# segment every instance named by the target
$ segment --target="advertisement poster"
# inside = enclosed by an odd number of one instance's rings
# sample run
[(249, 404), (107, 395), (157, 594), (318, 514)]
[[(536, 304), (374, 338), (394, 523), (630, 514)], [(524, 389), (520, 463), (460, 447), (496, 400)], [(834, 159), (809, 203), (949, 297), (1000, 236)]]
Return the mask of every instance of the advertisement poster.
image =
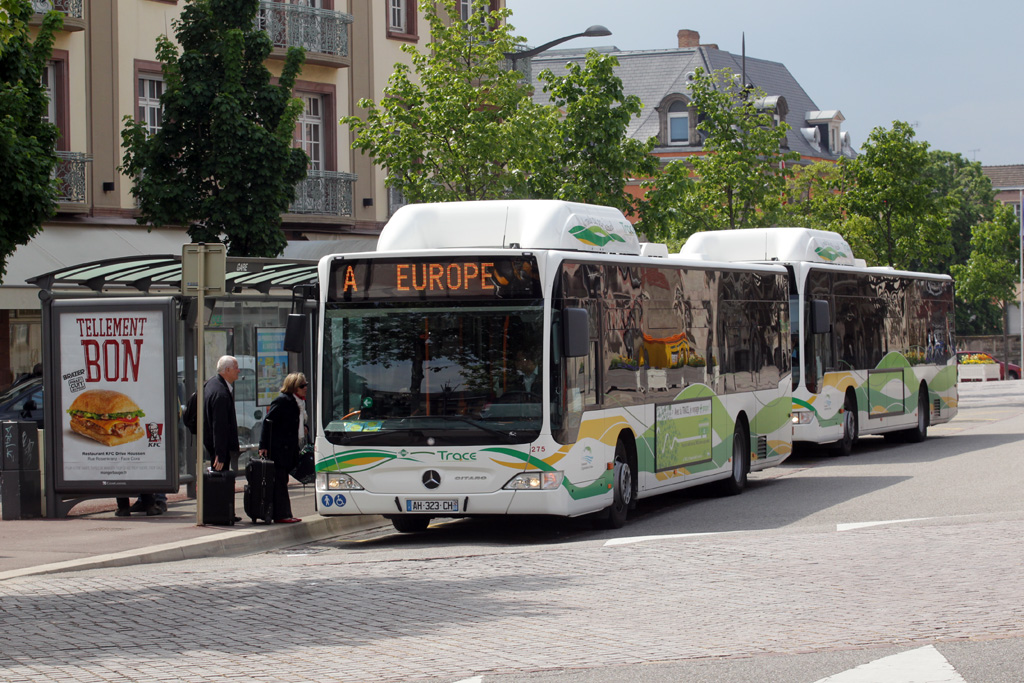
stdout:
[(172, 463), (177, 414), (169, 409), (168, 393), (174, 391), (168, 358), (173, 362), (174, 350), (168, 346), (171, 304), (156, 306), (143, 301), (127, 303), (122, 298), (119, 305), (109, 301), (53, 307), (60, 386), (47, 385), (59, 390), (57, 419), (50, 423), (59, 425), (59, 480), (72, 487), (88, 485), (132, 489), (144, 484), (156, 491), (176, 483), (177, 469)]
[(256, 328), (256, 345), (257, 406), (267, 406), (279, 395), (281, 387), (288, 371), (288, 353), (284, 350), (285, 328)]
[(696, 465), (711, 460), (712, 454), (711, 420), (712, 408), (711, 399), (693, 399), (687, 401), (656, 406), (656, 436), (657, 440), (656, 467), (658, 471)]

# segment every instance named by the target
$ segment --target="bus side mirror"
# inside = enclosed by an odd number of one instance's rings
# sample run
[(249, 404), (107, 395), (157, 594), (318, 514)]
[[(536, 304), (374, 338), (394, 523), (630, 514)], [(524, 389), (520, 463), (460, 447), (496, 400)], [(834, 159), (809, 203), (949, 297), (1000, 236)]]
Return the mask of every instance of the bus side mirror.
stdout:
[(562, 313), (562, 318), (564, 333), (563, 355), (567, 357), (580, 357), (588, 355), (589, 349), (589, 320), (588, 311), (584, 308), (563, 308)]
[(810, 313), (811, 315), (810, 326), (812, 334), (824, 334), (829, 332), (831, 328), (829, 305), (828, 301), (824, 300), (812, 300)]
[(302, 314), (289, 314), (287, 319), (284, 342), (284, 350), (289, 352), (300, 353), (303, 351), (306, 322), (306, 316)]

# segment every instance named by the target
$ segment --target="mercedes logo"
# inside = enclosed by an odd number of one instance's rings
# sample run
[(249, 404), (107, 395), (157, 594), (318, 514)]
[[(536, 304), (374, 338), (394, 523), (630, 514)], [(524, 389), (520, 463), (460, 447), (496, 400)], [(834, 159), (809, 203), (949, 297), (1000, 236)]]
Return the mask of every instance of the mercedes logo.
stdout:
[(429, 489), (435, 489), (440, 486), (441, 480), (441, 476), (436, 470), (427, 470), (422, 477), (422, 481), (424, 486)]

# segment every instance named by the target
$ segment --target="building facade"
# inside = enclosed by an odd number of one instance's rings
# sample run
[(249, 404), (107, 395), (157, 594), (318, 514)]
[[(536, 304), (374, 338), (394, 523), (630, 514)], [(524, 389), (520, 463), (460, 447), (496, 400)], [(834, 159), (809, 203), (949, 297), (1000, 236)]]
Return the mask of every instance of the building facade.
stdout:
[[(162, 124), (160, 100), (164, 85), (155, 45), (159, 35), (175, 36), (174, 24), (185, 4), (184, 0), (32, 0), (35, 27), (51, 9), (64, 13), (64, 28), (57, 36), (51, 60), (43, 80), (50, 94), (50, 119), (61, 130), (57, 148), (61, 161), (55, 173), (62, 181), (57, 215), (43, 226), (43, 232), (13, 255), (0, 290), (0, 390), (41, 361), (39, 291), (25, 282), (28, 278), (69, 266), (108, 258), (181, 253), (181, 245), (191, 241), (181, 227), (158, 226), (150, 230), (137, 224), (130, 179), (119, 171), (123, 154), (120, 135), (125, 115), (135, 117), (155, 132)], [(307, 178), (297, 186), (295, 199), (282, 221), (288, 240), (352, 240), (361, 244), (377, 234), (397, 206), (384, 184), (385, 173), (368, 158), (351, 150), (352, 132), (337, 123), (341, 117), (362, 112), (356, 105), (361, 98), (380, 99), (396, 62), (412, 63), (400, 46), (427, 42), (427, 25), (416, 0), (302, 0), (283, 2), (261, 1), (256, 24), (270, 35), (274, 48), (266, 66), (276, 78), (281, 72), (288, 46), (305, 47), (307, 57), (293, 94), (305, 104), (293, 140), (310, 155)], [(472, 9), (469, 0), (458, 1), (464, 14)], [(504, 0), (492, 0), (492, 8), (504, 7)]]
[[(841, 129), (845, 118), (839, 109), (820, 109), (783, 64), (720, 50), (716, 44), (702, 43), (699, 32), (685, 29), (677, 32), (677, 48), (656, 50), (620, 50), (616, 47), (596, 48), (616, 57), (619, 63), (615, 73), (622, 81), (625, 95), (636, 95), (643, 104), (642, 115), (631, 122), (627, 135), (640, 140), (655, 137), (658, 141), (653, 153), (666, 163), (674, 159), (702, 153), (703, 137), (697, 127), (698, 113), (691, 104), (690, 85), (698, 68), (707, 73), (729, 68), (737, 77), (745, 73), (746, 83), (764, 91), (766, 96), (757, 102), (759, 107), (772, 113), (776, 123), (785, 122), (791, 127), (783, 144), (786, 149), (800, 153), (802, 163), (837, 160), (841, 157), (854, 157), (856, 153), (850, 135)], [(541, 70), (550, 69), (557, 77), (566, 74), (566, 63), (584, 64), (588, 50), (560, 49), (545, 52), (532, 58), (530, 68), (534, 83)], [(537, 91), (535, 101), (548, 102), (547, 94)]]

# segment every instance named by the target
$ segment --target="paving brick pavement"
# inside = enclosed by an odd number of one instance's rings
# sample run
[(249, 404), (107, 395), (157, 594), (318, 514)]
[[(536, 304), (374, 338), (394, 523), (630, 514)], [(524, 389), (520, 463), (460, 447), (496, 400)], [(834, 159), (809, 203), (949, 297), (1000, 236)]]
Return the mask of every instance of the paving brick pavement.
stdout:
[[(288, 525), (251, 524), (248, 518), (233, 526), (196, 526), (196, 502), (182, 493), (169, 496), (167, 514), (149, 517), (142, 513), (126, 517), (114, 517), (115, 502), (113, 498), (85, 500), (74, 507), (67, 518), (0, 521), (0, 582), (17, 576), (220, 556), (235, 556), (337, 535), (352, 528), (387, 524), (381, 517), (321, 517), (315, 513), (314, 488), (293, 482), (289, 489), (294, 514), (303, 519), (303, 523)], [(242, 493), (244, 481), (242, 477), (236, 493), (236, 514), (243, 516)]]
[(480, 674), (579, 668), (673, 660), (819, 652), (826, 650), (1024, 636), (1024, 558), (1019, 541), (1020, 519), (977, 518), (888, 525), (840, 532), (813, 529), (748, 532), (611, 545), (595, 541), (526, 548), (477, 548), (458, 556), (378, 561), (328, 542), (312, 550), (251, 556), (243, 563), (219, 560), (125, 568), (13, 579), (0, 583), (0, 668), (7, 680), (136, 680), (227, 681), (264, 675), (269, 680), (365, 681), (454, 680)]

